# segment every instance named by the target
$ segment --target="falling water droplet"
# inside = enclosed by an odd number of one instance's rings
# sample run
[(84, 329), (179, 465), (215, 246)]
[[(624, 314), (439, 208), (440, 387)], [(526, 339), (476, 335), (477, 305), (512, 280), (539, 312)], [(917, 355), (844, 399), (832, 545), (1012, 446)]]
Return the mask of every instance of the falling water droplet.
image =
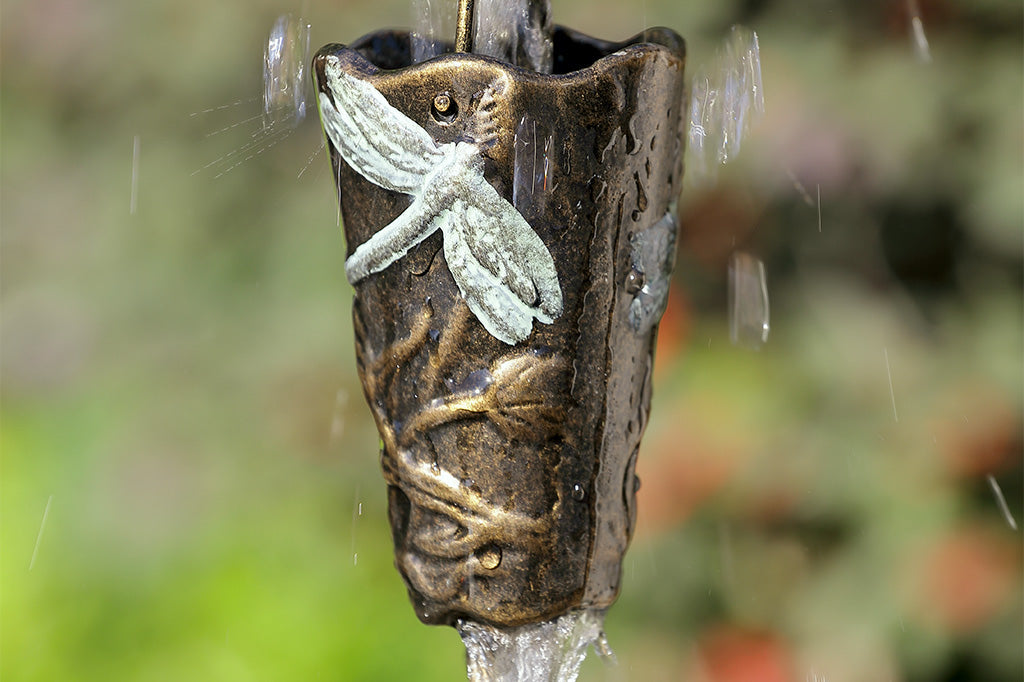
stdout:
[(899, 419), (896, 404), (895, 393), (893, 385), (892, 374), (887, 348), (883, 348), (890, 395), (894, 418), (895, 422), (899, 423)]
[(130, 202), (129, 211), (130, 215), (135, 215), (137, 210), (137, 194), (139, 171), (139, 160), (140, 138), (137, 134), (133, 136), (132, 153), (131, 187), (130, 196)]
[(926, 35), (920, 9), (917, 0), (908, 0), (907, 6), (910, 17), (911, 37), (918, 60), (924, 63), (932, 63), (932, 58), (929, 43)]
[(263, 112), (265, 129), (282, 126), (295, 127), (304, 119), (306, 112), (307, 79), (306, 66), (309, 60), (311, 25), (288, 14), (279, 16), (271, 30), (264, 53), (264, 103)]
[(355, 489), (355, 500), (352, 517), (351, 536), (351, 548), (354, 566), (358, 566), (358, 552), (356, 551), (357, 541), (357, 524), (358, 520), (362, 515), (362, 503), (359, 499), (360, 493), (360, 486), (357, 485)]
[(1017, 525), (1004, 496), (1001, 488), (993, 475), (989, 474), (987, 480), (996, 498), (997, 503), (1004, 518), (1012, 530), (1017, 531)]
[(38, 553), (39, 548), (46, 525), (48, 515), (52, 501), (53, 495), (51, 494), (48, 498), (44, 509), (38, 533), (29, 564), (28, 570), (31, 571), (34, 567)]
[(764, 264), (761, 260), (747, 253), (737, 251), (731, 257), (729, 267), (729, 310), (730, 336), (732, 343), (752, 349), (759, 349), (767, 340), (770, 328), (769, 301)]
[(606, 633), (602, 630), (593, 645), (598, 657), (607, 665), (617, 665), (617, 659), (614, 652), (610, 646)]

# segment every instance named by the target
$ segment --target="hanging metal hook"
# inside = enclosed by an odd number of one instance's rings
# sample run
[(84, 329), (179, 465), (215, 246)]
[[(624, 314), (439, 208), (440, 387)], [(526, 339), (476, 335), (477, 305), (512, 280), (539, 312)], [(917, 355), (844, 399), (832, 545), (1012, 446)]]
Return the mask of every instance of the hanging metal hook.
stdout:
[(472, 51), (473, 45), (473, 37), (472, 33), (474, 12), (474, 0), (459, 0), (458, 7), (457, 23), (455, 45), (455, 51), (468, 53)]

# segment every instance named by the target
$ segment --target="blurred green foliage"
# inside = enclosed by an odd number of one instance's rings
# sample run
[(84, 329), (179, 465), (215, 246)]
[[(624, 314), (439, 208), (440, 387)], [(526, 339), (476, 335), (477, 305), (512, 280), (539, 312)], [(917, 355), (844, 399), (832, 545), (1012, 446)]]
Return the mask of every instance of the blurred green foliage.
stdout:
[[(374, 429), (355, 374), (342, 241), (327, 166), (315, 121), (240, 152), (260, 129), (261, 52), (275, 16), (301, 10), (312, 25), (314, 46), (409, 22), (408, 2), (240, 3), (11, 0), (4, 4), (0, 157), (2, 518), (0, 522), (0, 676), (5, 680), (452, 680), (462, 676), (462, 649), (454, 630), (419, 625), (392, 562)], [(1021, 540), (1001, 512), (989, 478), (999, 484), (1017, 524), (1021, 522), (1022, 11), (1019, 3), (997, 0), (918, 0), (933, 61), (914, 57), (907, 3), (772, 0), (608, 3), (553, 0), (556, 21), (602, 37), (625, 38), (650, 25), (670, 25), (688, 38), (692, 70), (710, 57), (733, 22), (759, 32), (768, 114), (717, 183), (683, 193), (679, 274), (660, 342), (654, 409), (641, 460), (640, 529), (625, 563), (622, 596), (606, 623), (619, 666), (587, 661), (584, 680), (1019, 680), (1022, 667)], [(765, 260), (773, 311), (771, 339), (759, 353), (731, 346), (725, 312), (726, 261), (740, 247)], [(138, 139), (136, 212), (130, 213), (134, 140)]]

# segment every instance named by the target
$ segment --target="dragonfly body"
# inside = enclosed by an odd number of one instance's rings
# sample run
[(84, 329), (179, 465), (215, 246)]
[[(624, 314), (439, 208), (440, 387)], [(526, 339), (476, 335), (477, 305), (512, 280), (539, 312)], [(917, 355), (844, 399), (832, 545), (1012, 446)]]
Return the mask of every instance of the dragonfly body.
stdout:
[[(320, 113), (326, 135), (350, 167), (378, 186), (414, 197), (408, 209), (357, 248), (346, 262), (346, 277), (354, 284), (390, 266), (437, 230), (443, 231), (445, 261), (466, 304), (489, 333), (510, 346), (529, 337), (534, 319), (549, 324), (562, 313), (562, 294), (551, 253), (525, 219), (484, 177), (483, 149), (488, 137), (437, 144), (424, 129), (395, 108), (368, 82), (342, 71), (338, 62), (328, 61), (325, 68), (328, 91), (319, 93)], [(477, 129), (487, 130), (486, 120)], [(479, 115), (487, 117), (483, 105)]]

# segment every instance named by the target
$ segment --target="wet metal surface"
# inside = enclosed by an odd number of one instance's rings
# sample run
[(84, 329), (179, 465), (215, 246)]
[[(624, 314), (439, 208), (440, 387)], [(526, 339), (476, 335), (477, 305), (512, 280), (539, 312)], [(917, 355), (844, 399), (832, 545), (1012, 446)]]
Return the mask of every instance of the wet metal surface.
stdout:
[[(354, 281), (356, 349), (361, 380), (384, 445), (381, 459), (387, 485), (396, 559), (419, 617), (427, 623), (453, 623), (463, 616), (502, 627), (544, 621), (575, 608), (606, 609), (618, 594), (622, 560), (635, 521), (635, 458), (648, 416), (654, 341), (664, 301), (676, 225), (670, 209), (680, 190), (686, 111), (683, 80), (684, 46), (677, 34), (658, 28), (623, 44), (606, 43), (557, 27), (554, 32), (553, 76), (530, 72), (474, 54), (448, 54), (411, 67), (409, 34), (384, 31), (364, 37), (351, 46), (327, 45), (314, 59), (321, 108), (337, 103), (326, 73), (330, 68), (373, 85), (392, 109), (427, 134), (440, 154), (462, 154), (501, 200), (486, 205), (520, 216), (552, 257), (562, 305), (537, 318), (523, 340), (500, 338), (482, 323), (487, 318), (467, 304), (465, 289), (449, 267), (455, 231), (436, 229), (401, 256)], [(416, 188), (396, 192), (358, 172), (359, 160), (332, 142), (329, 146), (350, 255), (414, 206)], [(481, 272), (493, 274), (495, 291), (513, 290), (524, 306), (541, 306), (527, 283), (506, 280), (519, 262), (516, 247), (494, 239), (470, 245)], [(476, 197), (456, 197), (472, 209)], [(434, 206), (442, 218), (453, 205)], [(360, 114), (331, 114), (359, 122)]]

